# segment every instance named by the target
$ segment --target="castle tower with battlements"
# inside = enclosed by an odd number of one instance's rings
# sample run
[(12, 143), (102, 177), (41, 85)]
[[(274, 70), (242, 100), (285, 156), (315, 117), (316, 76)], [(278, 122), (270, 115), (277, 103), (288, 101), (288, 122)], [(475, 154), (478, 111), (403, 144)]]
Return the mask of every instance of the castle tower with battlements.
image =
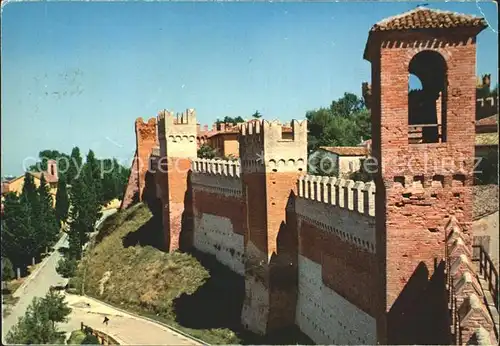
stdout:
[[(442, 288), (437, 282), (442, 281), (445, 253), (446, 226), (452, 216), (461, 225), (467, 246), (471, 247), (472, 191), (473, 180), (476, 92), (476, 37), (486, 26), (483, 19), (461, 14), (420, 8), (385, 20), (374, 25), (369, 34), (364, 56), (372, 64), (371, 108), (372, 118), (372, 152), (379, 165), (376, 180), (376, 239), (380, 282), (378, 288), (379, 310), (377, 316), (377, 335), (380, 343), (406, 343), (407, 338), (418, 341), (423, 329), (434, 336), (434, 343), (441, 343), (436, 335), (449, 326), (441, 313), (447, 309), (441, 306)], [(417, 76), (422, 83), (423, 90), (418, 93), (419, 100), (413, 100), (408, 87), (410, 73)]]
[(155, 180), (160, 186), (163, 211), (164, 249), (172, 251), (184, 246), (189, 247), (192, 243), (191, 235), (192, 217), (191, 202), (189, 197), (188, 174), (191, 168), (191, 160), (196, 159), (197, 153), (197, 145), (196, 140), (197, 126), (195, 109), (188, 109), (183, 113), (175, 115), (171, 112), (166, 110), (161, 111), (157, 118), (160, 152)]
[[(257, 333), (264, 334), (268, 331), (294, 323), (294, 290), (293, 286), (276, 288), (272, 283), (272, 266), (279, 265), (270, 263), (272, 256), (276, 255), (278, 234), (285, 219), (287, 201), (295, 186), (298, 177), (306, 172), (307, 154), (307, 122), (292, 121), (292, 138), (283, 135), (283, 127), (279, 122), (263, 120), (245, 123), (241, 126), (239, 144), (241, 165), (242, 197), (246, 207), (246, 215), (244, 240), (246, 257), (245, 270), (245, 282), (246, 296), (242, 312), (242, 323), (249, 329)], [(296, 266), (296, 263), (285, 263), (286, 266)], [(280, 308), (273, 305), (281, 304)]]

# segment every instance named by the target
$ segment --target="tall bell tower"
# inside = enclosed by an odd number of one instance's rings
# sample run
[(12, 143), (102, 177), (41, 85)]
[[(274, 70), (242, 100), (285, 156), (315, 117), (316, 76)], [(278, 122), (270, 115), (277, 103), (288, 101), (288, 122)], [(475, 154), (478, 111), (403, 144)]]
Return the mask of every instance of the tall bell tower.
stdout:
[[(418, 328), (423, 323), (431, 324), (430, 328), (441, 328), (433, 324), (432, 314), (436, 312), (441, 301), (433, 301), (441, 291), (433, 292), (434, 283), (442, 278), (445, 249), (445, 227), (451, 216), (456, 217), (471, 243), (472, 199), (475, 141), (476, 55), (476, 36), (487, 26), (483, 18), (419, 7), (411, 11), (384, 20), (374, 25), (370, 31), (363, 58), (371, 62), (372, 70), (371, 106), (372, 120), (372, 153), (378, 164), (376, 178), (376, 231), (378, 266), (381, 273), (377, 300), (380, 304), (377, 318), (379, 343), (406, 343), (406, 337), (419, 337)], [(420, 80), (421, 89), (409, 90), (410, 75)]]

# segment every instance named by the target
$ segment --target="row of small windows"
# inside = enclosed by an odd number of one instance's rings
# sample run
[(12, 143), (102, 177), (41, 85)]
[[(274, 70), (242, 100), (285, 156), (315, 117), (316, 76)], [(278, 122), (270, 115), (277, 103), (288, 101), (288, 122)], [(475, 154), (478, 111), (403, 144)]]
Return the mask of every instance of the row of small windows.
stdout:
[[(445, 187), (445, 177), (442, 175), (433, 175), (429, 185), (432, 187)], [(461, 174), (452, 174), (451, 186), (464, 186), (466, 179), (465, 175)], [(406, 180), (404, 176), (394, 176), (394, 185), (401, 187), (407, 187)], [(418, 185), (424, 187), (425, 183), (424, 175), (418, 175), (413, 177), (412, 186)]]

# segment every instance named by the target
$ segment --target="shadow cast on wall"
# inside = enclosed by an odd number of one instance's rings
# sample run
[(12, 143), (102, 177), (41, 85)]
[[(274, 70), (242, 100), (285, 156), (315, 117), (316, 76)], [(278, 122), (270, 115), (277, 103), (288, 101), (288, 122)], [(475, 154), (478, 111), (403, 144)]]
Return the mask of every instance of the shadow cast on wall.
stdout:
[(245, 285), (244, 278), (218, 262), (215, 256), (205, 254), (192, 248), (190, 252), (210, 273), (210, 278), (192, 295), (183, 294), (178, 298), (174, 300), (174, 310), (177, 317), (177, 322), (185, 327), (196, 329), (228, 328), (238, 333), (243, 330), (240, 322), (240, 318), (245, 294)]
[(145, 246), (149, 245), (158, 249), (163, 250), (162, 213), (162, 207), (161, 200), (156, 197), (156, 187), (153, 173), (147, 171), (145, 178), (145, 186), (143, 190), (142, 199), (154, 216), (138, 229), (136, 231), (128, 233), (123, 239), (123, 246), (126, 247), (138, 245)]
[(181, 228), (179, 236), (179, 250), (188, 252), (194, 249), (194, 222), (193, 207), (192, 184), (191, 180), (192, 176), (192, 170), (189, 170), (186, 179), (187, 179), (186, 184), (187, 188), (184, 195), (184, 206), (183, 211), (181, 217)]
[(388, 344), (449, 344), (453, 341), (450, 338), (450, 321), (445, 288), (445, 264), (443, 260), (438, 264), (436, 259), (434, 273), (430, 279), (428, 279), (429, 271), (425, 263), (420, 262), (399, 296), (396, 300), (388, 313), (387, 319), (388, 325)]

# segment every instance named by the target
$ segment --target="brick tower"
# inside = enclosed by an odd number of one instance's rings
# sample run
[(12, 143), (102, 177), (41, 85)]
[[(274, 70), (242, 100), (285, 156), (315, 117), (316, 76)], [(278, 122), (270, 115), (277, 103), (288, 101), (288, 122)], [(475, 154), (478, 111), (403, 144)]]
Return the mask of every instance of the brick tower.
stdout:
[[(381, 343), (404, 343), (409, 342), (426, 343), (422, 334), (438, 333), (441, 327), (446, 328), (446, 323), (434, 323), (433, 314), (445, 321), (441, 298), (444, 283), (439, 283), (442, 278), (445, 252), (445, 227), (451, 216), (456, 218), (471, 242), (472, 202), (472, 190), (474, 162), (476, 75), (476, 36), (487, 26), (482, 18), (418, 7), (412, 11), (386, 19), (374, 25), (370, 31), (363, 57), (372, 64), (372, 80), (371, 99), (373, 155), (378, 162), (376, 208), (376, 238), (381, 282), (377, 293), (380, 304), (377, 320), (377, 333)], [(409, 90), (409, 74), (420, 78), (422, 90)]]
[[(163, 208), (163, 222), (165, 249), (169, 251), (174, 251), (184, 244), (188, 246), (191, 244), (189, 224), (191, 226), (192, 215), (191, 210), (192, 206), (189, 199), (188, 176), (191, 166), (191, 160), (196, 158), (197, 154), (196, 133), (197, 129), (196, 114), (193, 109), (189, 109), (184, 113), (175, 115), (165, 110), (158, 115), (158, 135), (160, 147), (160, 155), (156, 180), (161, 184), (161, 196)], [(185, 238), (181, 239), (181, 230)]]
[(277, 254), (279, 245), (277, 239), (285, 219), (286, 206), (290, 194), (295, 188), (298, 176), (306, 172), (307, 152), (307, 122), (292, 121), (292, 128), (286, 128), (277, 122), (254, 121), (242, 125), (240, 132), (239, 147), (240, 155), (243, 199), (246, 205), (245, 246), (246, 259), (245, 268), (245, 299), (242, 311), (242, 323), (251, 331), (261, 334), (294, 323), (294, 313), (295, 307), (293, 281), (286, 285), (273, 284), (272, 272), (278, 271), (277, 266), (286, 266), (296, 269), (295, 260), (282, 263), (272, 260)]

